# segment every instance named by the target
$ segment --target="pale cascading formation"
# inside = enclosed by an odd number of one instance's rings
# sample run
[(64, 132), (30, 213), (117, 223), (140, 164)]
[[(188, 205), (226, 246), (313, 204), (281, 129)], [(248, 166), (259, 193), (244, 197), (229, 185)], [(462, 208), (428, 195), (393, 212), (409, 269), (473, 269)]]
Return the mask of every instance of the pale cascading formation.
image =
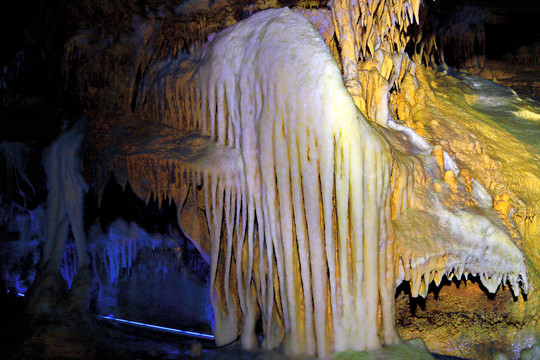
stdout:
[[(264, 13), (219, 34), (207, 50), (197, 74), (200, 82), (203, 109), (210, 109), (207, 119), (203, 110), (202, 129), (218, 142), (241, 146), (249, 210), (254, 213), (248, 217), (248, 248), (251, 235), (252, 222), (257, 221), (259, 243), (254, 246), (265, 252), (259, 255), (261, 287), (261, 309), (268, 336), (273, 336), (272, 322), (282, 322), (286, 345), (291, 353), (315, 353), (322, 355), (334, 350), (375, 348), (379, 346), (378, 330), (385, 334), (383, 342), (394, 342), (392, 306), (393, 286), (386, 288), (386, 278), (393, 278), (392, 248), (389, 243), (389, 191), (391, 164), (390, 149), (377, 132), (363, 119), (343, 86), (340, 73), (322, 40), (305, 19), (286, 10), (277, 10)], [(251, 282), (251, 267), (249, 263), (244, 275)], [(289, 35), (290, 29), (294, 29), (294, 40)]]
[[(27, 304), (29, 312), (34, 315), (47, 314), (57, 309), (57, 304), (62, 294), (62, 277), (67, 281), (71, 290), (70, 295), (71, 307), (83, 310), (87, 307), (85, 291), (88, 278), (88, 258), (84, 225), (84, 196), (89, 188), (82, 176), (79, 151), (83, 136), (84, 121), (80, 120), (70, 129), (59, 136), (48, 148), (44, 157), (48, 190), (46, 220), (46, 236), (36, 278), (26, 294), (28, 300)], [(70, 232), (73, 236), (74, 245), (67, 242)]]
[(45, 268), (45, 273), (54, 273), (60, 269), (60, 265), (64, 257), (64, 252), (70, 229), (73, 236), (77, 251), (77, 262), (81, 268), (88, 264), (88, 259), (86, 247), (86, 236), (83, 223), (83, 209), (84, 195), (88, 189), (88, 186), (82, 177), (79, 150), (83, 135), (84, 122), (79, 122), (63, 134), (50, 146), (45, 157), (45, 164), (48, 180), (47, 219), (47, 236), (45, 241), (41, 263)]
[[(490, 205), (480, 187), (471, 178), (463, 180), (471, 189), (457, 182), (454, 173), (460, 171), (444, 160), (443, 153), (429, 147), (408, 157), (389, 144), (375, 124), (369, 123), (357, 109), (342, 80), (340, 72), (323, 40), (305, 18), (286, 9), (263, 11), (215, 35), (198, 64), (180, 57), (154, 64), (140, 93), (140, 116), (166, 126), (131, 118), (118, 121), (111, 134), (121, 134), (125, 140), (109, 144), (97, 173), (102, 185), (112, 172), (123, 186), (128, 182), (140, 198), (175, 201), (181, 227), (211, 263), (211, 293), (216, 322), (215, 333), (218, 345), (233, 341), (239, 333), (244, 348), (256, 347), (255, 324), (262, 317), (265, 348), (275, 348), (282, 343), (290, 354), (316, 354), (321, 357), (332, 351), (373, 349), (399, 340), (394, 330), (394, 292), (397, 283), (409, 279), (414, 295), (426, 295), (428, 284), (446, 274), (477, 273), (490, 291), (495, 291), (501, 281), (527, 292), (526, 271), (522, 256), (503, 229), (488, 219)], [(466, 205), (449, 208), (453, 194), (462, 192), (465, 199), (487, 210), (479, 214), (467, 212)]]
[[(114, 156), (106, 168), (112, 170), (120, 184), (129, 181), (136, 194), (148, 200), (152, 191), (159, 198), (174, 199), (180, 206), (195, 184), (202, 184), (204, 196), (195, 196), (194, 201), (204, 204), (211, 243), (206, 245), (203, 239), (194, 239), (210, 257), (217, 344), (230, 342), (241, 331), (243, 347), (256, 347), (255, 327), (258, 317), (262, 316), (266, 347), (274, 347), (285, 341), (288, 352), (324, 355), (332, 350), (377, 348), (380, 344), (377, 331), (384, 328), (385, 342), (396, 342), (393, 326), (393, 268), (387, 269), (387, 253), (378, 248), (389, 241), (389, 188), (391, 165), (390, 149), (378, 132), (363, 119), (343, 86), (339, 70), (319, 35), (304, 18), (287, 10), (266, 11), (220, 33), (208, 48), (195, 75), (197, 85), (190, 93), (188, 84), (175, 82), (174, 78), (159, 76), (147, 98), (156, 97), (158, 120), (184, 131), (175, 134), (176, 149), (166, 144), (167, 153), (157, 151), (167, 135), (136, 125), (137, 133), (149, 137), (144, 150), (124, 147), (112, 152), (133, 155), (124, 161)], [(157, 74), (179, 74), (190, 70), (178, 67), (161, 67)], [(294, 29), (298, 41), (290, 41), (288, 29)], [(383, 308), (381, 326), (378, 313)], [(298, 92), (299, 82), (306, 85)], [(174, 91), (175, 84), (184, 94)], [(254, 74), (262, 74), (258, 82)], [(150, 174), (148, 168), (158, 169)]]

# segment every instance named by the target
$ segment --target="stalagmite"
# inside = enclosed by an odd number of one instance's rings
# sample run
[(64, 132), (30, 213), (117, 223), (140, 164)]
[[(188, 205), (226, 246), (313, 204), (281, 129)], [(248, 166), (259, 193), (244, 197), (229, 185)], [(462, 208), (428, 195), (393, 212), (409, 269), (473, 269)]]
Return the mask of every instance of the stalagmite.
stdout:
[[(494, 293), (501, 282), (508, 281), (515, 292), (529, 289), (522, 255), (505, 232), (489, 219), (493, 210), (471, 178), (469, 188), (454, 177), (460, 170), (440, 147), (432, 147), (419, 134), (393, 120), (388, 109), (388, 82), (400, 81), (413, 66), (405, 57), (395, 57), (372, 47), (374, 79), (379, 78), (368, 91), (373, 102), (375, 124), (366, 120), (343, 84), (341, 73), (324, 41), (304, 17), (287, 9), (263, 11), (218, 33), (206, 47), (200, 62), (183, 54), (154, 63), (148, 71), (143, 85), (137, 92), (136, 115), (100, 120), (106, 124), (93, 130), (100, 135), (94, 172), (101, 187), (112, 173), (123, 187), (128, 181), (141, 199), (173, 200), (178, 208), (178, 220), (183, 230), (209, 260), (211, 267), (211, 294), (216, 322), (215, 331), (217, 345), (233, 342), (239, 334), (243, 348), (256, 347), (255, 325), (261, 318), (266, 349), (284, 345), (286, 353), (324, 356), (334, 351), (374, 349), (400, 340), (394, 329), (394, 292), (397, 284), (410, 280), (413, 296), (426, 296), (431, 280), (439, 284), (443, 275), (477, 273), (488, 290)], [(407, 22), (415, 21), (419, 1), (399, 9)], [(381, 5), (370, 10), (384, 22), (383, 2), (371, 2)], [(382, 134), (397, 134), (391, 144)], [(468, 210), (471, 203), (477, 207), (476, 214)], [(370, 16), (360, 21), (369, 25)], [(374, 93), (385, 87), (383, 95)]]

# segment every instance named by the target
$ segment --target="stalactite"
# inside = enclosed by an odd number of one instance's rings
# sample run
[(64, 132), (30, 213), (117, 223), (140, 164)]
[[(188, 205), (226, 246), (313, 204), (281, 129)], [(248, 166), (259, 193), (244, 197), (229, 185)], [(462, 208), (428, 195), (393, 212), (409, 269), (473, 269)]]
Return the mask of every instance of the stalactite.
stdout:
[(16, 196), (13, 195), (17, 193), (20, 197), (19, 203), (26, 208), (27, 205), (27, 196), (36, 194), (35, 188), (27, 176), (26, 161), (25, 159), (30, 151), (29, 147), (23, 143), (19, 142), (14, 142), (2, 141), (0, 144), (0, 168), (3, 174), (0, 180), (1, 187), (0, 190), (0, 200), (5, 204), (6, 208), (9, 208), (7, 204), (14, 203)]
[(76, 276), (78, 265), (78, 261), (76, 253), (76, 248), (74, 242), (68, 242), (65, 248), (62, 262), (60, 271), (62, 276), (67, 283), (70, 289)]
[(523, 46), (517, 49), (514, 54), (506, 54), (506, 58), (516, 62), (525, 63), (529, 64), (540, 63), (540, 43), (538, 42), (528, 46)]
[[(178, 245), (172, 238), (159, 234), (149, 234), (135, 223), (126, 223), (123, 219), (118, 219), (109, 225), (107, 232), (103, 233), (98, 225), (94, 225), (89, 232), (88, 248), (92, 261), (92, 266), (96, 277), (101, 284), (114, 284), (126, 274), (127, 274), (136, 263), (143, 252), (154, 252), (161, 257), (161, 261), (165, 264), (167, 268), (176, 269), (180, 268), (181, 254)], [(172, 250), (172, 252), (160, 253), (164, 249)]]
[(369, 120), (377, 122), (382, 125), (386, 124), (390, 111), (394, 112), (398, 109), (389, 110), (391, 105), (390, 98), (411, 89), (402, 89), (404, 80), (407, 75), (414, 77), (414, 67), (405, 50), (410, 40), (408, 30), (411, 25), (419, 22), (420, 1), (393, 1), (379, 0), (370, 2), (341, 0), (331, 2), (333, 19), (340, 50), (341, 65), (346, 86), (361, 111)]
[(453, 12), (452, 16), (448, 17), (440, 16), (435, 18), (428, 13), (425, 20), (425, 31), (416, 40), (416, 54), (422, 59), (425, 64), (436, 64), (447, 63), (462, 67), (483, 67), (485, 64), (485, 29), (484, 24), (489, 16), (485, 9), (481, 9), (474, 6), (458, 6)]

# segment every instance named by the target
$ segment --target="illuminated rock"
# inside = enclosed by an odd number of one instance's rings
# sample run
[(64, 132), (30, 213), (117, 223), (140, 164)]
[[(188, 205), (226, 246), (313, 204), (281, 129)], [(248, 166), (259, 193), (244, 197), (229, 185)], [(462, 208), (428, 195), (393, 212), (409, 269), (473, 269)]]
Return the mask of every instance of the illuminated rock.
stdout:
[[(85, 141), (99, 189), (112, 174), (124, 187), (128, 181), (139, 198), (175, 201), (180, 226), (211, 263), (211, 293), (216, 321), (216, 342), (224, 345), (240, 335), (243, 348), (256, 347), (255, 323), (262, 319), (265, 349), (284, 345), (287, 353), (325, 355), (333, 351), (373, 349), (400, 341), (394, 329), (394, 291), (401, 282), (410, 281), (412, 296), (426, 296), (430, 282), (439, 283), (443, 276), (477, 274), (489, 292), (495, 292), (500, 284), (509, 283), (515, 295), (529, 290), (524, 259), (498, 217), (487, 190), (464, 170), (463, 175), (444, 147), (433, 147), (412, 129), (396, 122), (389, 113), (386, 86), (391, 74), (401, 74), (406, 85), (406, 72), (392, 71), (396, 62), (384, 53), (374, 63), (374, 76), (383, 79), (367, 88), (373, 102), (375, 124), (365, 119), (345, 87), (339, 70), (323, 40), (305, 18), (286, 9), (263, 11), (217, 34), (205, 50), (200, 62), (185, 56), (160, 60), (148, 69), (143, 88), (138, 90), (135, 116), (100, 114)], [(424, 95), (413, 80), (416, 104), (423, 104)]]
[[(459, 290), (442, 288), (439, 296), (438, 305), (432, 303), (426, 311), (430, 314), (453, 313), (460, 314), (460, 310), (454, 308), (456, 300), (451, 298), (461, 292), (472, 300), (468, 305), (477, 313), (497, 312), (498, 320), (480, 321), (460, 320), (459, 335), (443, 328), (424, 329), (423, 338), (433, 351), (447, 351), (454, 355), (462, 355), (461, 350), (453, 349), (448, 344), (458, 342), (458, 338), (470, 344), (465, 353), (481, 357), (487, 354), (476, 355), (475, 351), (490, 344), (517, 357), (521, 348), (528, 345), (538, 336), (539, 302), (536, 289), (540, 286), (539, 258), (540, 244), (538, 221), (540, 194), (540, 172), (537, 165), (540, 149), (536, 140), (538, 134), (536, 114), (540, 114), (538, 104), (520, 97), (511, 90), (486, 80), (463, 74), (451, 76), (426, 69), (416, 74), (426, 93), (425, 105), (416, 104), (411, 110), (415, 119), (414, 123), (420, 133), (424, 133), (430, 143), (441, 144), (443, 151), (451, 156), (462, 169), (457, 177), (457, 189), (471, 189), (480, 196), (478, 184), (482, 184), (486, 195), (484, 203), (494, 207), (490, 217), (497, 216), (503, 228), (522, 252), (528, 269), (528, 280), (532, 289), (526, 300), (512, 298), (498, 292), (495, 299), (483, 304), (478, 303), (487, 298), (480, 288), (472, 285)], [(412, 325), (410, 330), (403, 330), (404, 337), (419, 336)], [(420, 310), (421, 316), (431, 316)], [(511, 324), (519, 324), (519, 331)], [(453, 199), (465, 198), (461, 195)], [(441, 334), (446, 337), (442, 341)]]

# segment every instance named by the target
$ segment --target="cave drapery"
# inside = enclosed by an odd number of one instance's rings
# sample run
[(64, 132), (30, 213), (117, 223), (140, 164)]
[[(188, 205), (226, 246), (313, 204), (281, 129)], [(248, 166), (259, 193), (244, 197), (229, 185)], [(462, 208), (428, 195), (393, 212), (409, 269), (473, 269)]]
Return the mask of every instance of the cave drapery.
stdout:
[[(131, 41), (139, 47), (134, 67), (143, 79), (134, 85), (122, 71), (107, 74), (123, 85), (119, 95), (97, 110), (93, 109), (82, 146), (83, 154), (99, 194), (112, 174), (124, 188), (128, 182), (140, 199), (175, 202), (180, 226), (210, 263), (211, 300), (214, 308), (216, 343), (225, 345), (239, 336), (244, 349), (256, 348), (255, 323), (262, 319), (265, 349), (284, 346), (286, 353), (323, 356), (336, 351), (373, 349), (400, 341), (394, 327), (394, 295), (397, 284), (409, 280), (412, 296), (426, 296), (430, 282), (440, 283), (443, 276), (477, 275), (490, 293), (496, 292), (500, 284), (509, 284), (516, 298), (529, 290), (525, 259), (515, 243), (518, 236), (507, 219), (511, 208), (503, 193), (493, 202), (487, 188), (455, 163), (441, 144), (432, 144), (396, 119), (390, 96), (397, 96), (397, 115), (407, 112), (399, 102), (406, 99), (412, 104), (430, 96), (425, 71), (405, 53), (407, 26), (418, 20), (419, 2), (366, 2), (332, 1), (330, 14), (336, 37), (322, 37), (301, 13), (287, 8), (262, 11), (216, 34), (199, 54), (177, 54), (157, 59), (150, 52), (153, 24), (140, 24)], [(76, 203), (49, 205), (49, 229), (59, 226), (58, 234), (51, 232), (46, 246), (61, 246), (67, 230), (66, 213), (76, 238), (81, 240), (81, 189), (85, 187), (72, 158), (60, 162), (68, 167), (58, 169), (59, 179), (69, 179), (62, 191), (78, 190)], [(67, 48), (77, 58), (84, 35), (77, 36)], [(94, 105), (105, 98), (89, 91), (87, 102)], [(75, 156), (78, 144), (74, 142), (66, 154)], [(67, 193), (52, 200), (76, 197)], [(78, 243), (82, 266), (85, 255)], [(391, 95), (391, 89), (400, 89), (399, 95)], [(83, 70), (77, 80), (84, 84)]]

